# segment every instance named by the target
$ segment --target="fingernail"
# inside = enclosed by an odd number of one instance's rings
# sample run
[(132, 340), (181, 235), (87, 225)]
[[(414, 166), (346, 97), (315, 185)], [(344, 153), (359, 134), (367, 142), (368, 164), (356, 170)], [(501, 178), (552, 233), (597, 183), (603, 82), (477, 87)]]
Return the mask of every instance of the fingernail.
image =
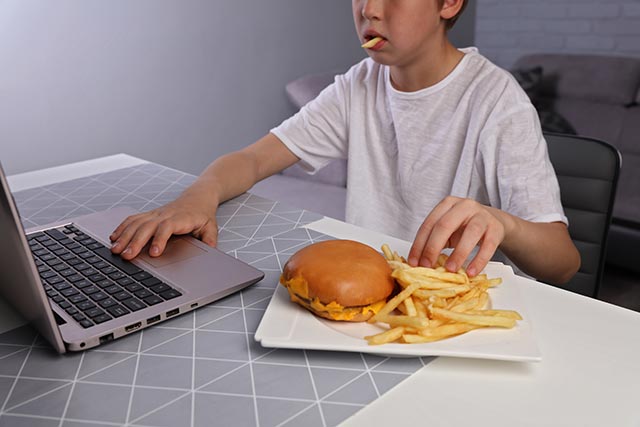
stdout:
[(150, 248), (150, 251), (151, 255), (156, 255), (158, 254), (160, 250), (158, 246), (154, 245)]
[(456, 271), (456, 267), (455, 263), (451, 261), (447, 261), (445, 264), (445, 268), (449, 271)]
[(131, 253), (131, 248), (127, 247), (121, 254), (123, 255), (127, 255), (127, 254)]
[(408, 260), (408, 263), (412, 266), (413, 266), (417, 265), (418, 259), (414, 257), (410, 257)]
[(473, 267), (469, 267), (467, 270), (467, 275), (472, 277), (476, 275), (477, 273), (476, 269)]
[(118, 242), (117, 242), (112, 245), (112, 249), (118, 249), (120, 247), (120, 243)]

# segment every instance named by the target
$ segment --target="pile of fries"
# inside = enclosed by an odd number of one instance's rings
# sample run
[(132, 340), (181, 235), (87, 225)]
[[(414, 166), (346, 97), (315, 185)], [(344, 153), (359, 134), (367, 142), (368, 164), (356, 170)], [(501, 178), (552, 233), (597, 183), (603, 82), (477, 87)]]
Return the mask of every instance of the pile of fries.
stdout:
[(485, 273), (469, 278), (463, 268), (454, 274), (445, 270), (444, 265), (448, 256), (441, 253), (435, 268), (411, 267), (404, 258), (391, 251), (388, 245), (384, 244), (382, 250), (393, 271), (392, 275), (402, 288), (369, 322), (374, 323), (378, 322), (388, 324), (390, 329), (378, 334), (364, 337), (370, 345), (376, 345), (394, 342), (401, 343), (427, 343), (462, 334), (475, 329), (490, 327), (513, 328), (522, 317), (516, 311), (487, 309), (489, 302), (488, 288), (501, 284), (502, 278), (488, 278)]

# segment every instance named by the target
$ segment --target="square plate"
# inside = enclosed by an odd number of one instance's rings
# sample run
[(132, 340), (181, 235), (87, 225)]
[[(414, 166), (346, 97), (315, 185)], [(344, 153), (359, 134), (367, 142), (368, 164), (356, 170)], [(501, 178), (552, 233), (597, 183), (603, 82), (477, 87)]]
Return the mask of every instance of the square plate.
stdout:
[(370, 346), (363, 337), (387, 330), (386, 325), (329, 321), (316, 316), (298, 305), (291, 302), (287, 291), (282, 285), (278, 286), (267, 308), (255, 335), (255, 340), (265, 347), (358, 352), (398, 357), (433, 356), (447, 356), (529, 362), (536, 362), (542, 360), (524, 302), (517, 287), (516, 278), (511, 267), (491, 261), (484, 271), (490, 278), (499, 277), (503, 279), (502, 285), (489, 289), (492, 308), (516, 310), (524, 317), (513, 329), (487, 328), (471, 331), (465, 334), (435, 342), (420, 344), (399, 344), (393, 343), (375, 346)]

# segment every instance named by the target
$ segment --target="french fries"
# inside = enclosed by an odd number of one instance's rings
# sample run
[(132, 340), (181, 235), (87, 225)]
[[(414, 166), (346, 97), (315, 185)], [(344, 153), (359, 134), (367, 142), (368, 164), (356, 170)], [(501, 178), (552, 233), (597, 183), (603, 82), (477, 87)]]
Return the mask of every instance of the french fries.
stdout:
[(443, 267), (447, 260), (447, 255), (441, 254), (438, 258), (435, 268), (412, 267), (385, 243), (382, 247), (383, 253), (393, 271), (392, 275), (403, 290), (389, 300), (383, 308), (368, 321), (372, 323), (383, 323), (389, 325), (389, 329), (381, 333), (365, 337), (370, 345), (377, 345), (394, 342), (399, 343), (427, 343), (462, 334), (476, 329), (490, 327), (513, 328), (522, 317), (516, 311), (488, 309), (489, 301), (488, 289), (497, 286), (503, 281), (499, 278), (489, 278), (485, 273), (470, 278), (463, 269), (454, 273), (446, 271)]

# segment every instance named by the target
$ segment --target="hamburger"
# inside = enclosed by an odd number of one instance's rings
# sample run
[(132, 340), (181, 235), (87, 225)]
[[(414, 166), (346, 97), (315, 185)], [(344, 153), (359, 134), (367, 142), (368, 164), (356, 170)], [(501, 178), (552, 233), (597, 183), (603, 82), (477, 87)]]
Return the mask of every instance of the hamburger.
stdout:
[(299, 304), (316, 315), (331, 320), (358, 322), (366, 321), (380, 310), (396, 286), (391, 274), (392, 270), (383, 256), (371, 247), (353, 240), (329, 240), (312, 244), (296, 252), (285, 264), (280, 282), (288, 291), (292, 301)]

